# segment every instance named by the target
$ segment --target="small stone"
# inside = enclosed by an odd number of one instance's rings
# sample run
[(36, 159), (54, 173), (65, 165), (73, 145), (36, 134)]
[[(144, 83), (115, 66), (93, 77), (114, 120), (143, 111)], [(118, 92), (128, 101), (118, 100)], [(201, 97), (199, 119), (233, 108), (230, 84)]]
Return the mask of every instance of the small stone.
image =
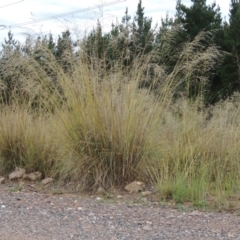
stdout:
[(183, 204), (184, 206), (189, 208), (193, 207), (193, 203), (191, 202), (184, 202)]
[(26, 170), (18, 167), (16, 167), (14, 172), (13, 172), (9, 175), (9, 179), (12, 180), (19, 179), (23, 177), (26, 172)]
[(103, 199), (104, 198), (97, 197), (96, 200), (98, 201), (102, 201)]
[(152, 225), (153, 223), (149, 221), (146, 221), (147, 224)]
[(41, 172), (37, 171), (38, 172), (33, 172), (25, 176), (24, 179), (26, 179), (32, 181), (37, 181), (41, 180), (42, 174)]
[(143, 193), (142, 191), (142, 196), (145, 196), (143, 197), (151, 195), (153, 193), (150, 191), (144, 191)]
[(117, 195), (117, 196), (118, 199), (122, 199), (124, 197), (120, 195)]
[(53, 180), (53, 178), (46, 178), (42, 180), (41, 183), (45, 185), (46, 185), (52, 182)]
[(148, 231), (152, 231), (153, 229), (151, 226), (147, 225), (143, 227), (143, 230)]
[(143, 182), (137, 181), (133, 181), (135, 182), (132, 182), (129, 184), (125, 186), (125, 190), (126, 190), (131, 193), (137, 193), (141, 191), (144, 191), (145, 189), (145, 184)]
[(5, 182), (5, 178), (0, 176), (0, 184), (3, 184)]
[(197, 216), (201, 215), (198, 211), (194, 211), (190, 213), (189, 216)]

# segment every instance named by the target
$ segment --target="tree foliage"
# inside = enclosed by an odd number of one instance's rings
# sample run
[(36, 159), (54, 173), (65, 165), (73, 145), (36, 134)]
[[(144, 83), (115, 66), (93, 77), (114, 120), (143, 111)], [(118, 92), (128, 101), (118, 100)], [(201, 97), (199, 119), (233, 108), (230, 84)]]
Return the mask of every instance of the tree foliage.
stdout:
[(177, 17), (176, 21), (180, 22), (183, 26), (186, 32), (186, 35), (190, 41), (193, 40), (196, 35), (201, 31), (207, 31), (220, 28), (222, 21), (220, 9), (220, 7), (216, 5), (216, 2), (214, 2), (210, 5), (206, 5), (206, 0), (191, 0), (192, 4), (190, 7), (188, 7), (181, 3), (181, 0), (178, 0), (177, 3), (176, 8), (177, 12), (176, 17)]

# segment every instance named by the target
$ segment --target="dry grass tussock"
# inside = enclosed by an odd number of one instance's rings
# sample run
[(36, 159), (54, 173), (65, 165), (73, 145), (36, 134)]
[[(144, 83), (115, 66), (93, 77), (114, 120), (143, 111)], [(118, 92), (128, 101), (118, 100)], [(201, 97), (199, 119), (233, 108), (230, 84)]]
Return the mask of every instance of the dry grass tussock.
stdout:
[[(238, 187), (240, 178), (239, 151), (238, 147), (239, 141), (239, 123), (238, 116), (240, 110), (239, 105), (230, 101), (217, 104), (213, 109), (203, 111), (199, 110), (199, 103), (195, 102), (190, 102), (184, 99), (182, 99), (172, 106), (166, 113), (162, 121), (158, 126), (158, 130), (153, 135), (153, 139), (155, 152), (151, 162), (147, 167), (153, 182), (155, 182), (161, 191), (165, 198), (174, 198), (177, 202), (181, 202), (190, 200), (197, 203), (205, 201), (207, 194), (213, 194), (219, 201), (224, 202), (226, 198), (232, 194), (236, 194), (240, 191)], [(211, 117), (209, 120), (209, 113)]]
[[(187, 43), (183, 46), (176, 65), (170, 74), (164, 71), (165, 66), (156, 66), (156, 75), (151, 71), (146, 71), (149, 62), (156, 57), (152, 52), (152, 56), (144, 57), (136, 57), (130, 72), (124, 71), (117, 63), (110, 70), (105, 68), (101, 62), (97, 63), (96, 59), (91, 63), (80, 58), (71, 62), (71, 71), (67, 72), (58, 64), (47, 50), (42, 46), (46, 59), (40, 65), (34, 58), (22, 56), (26, 71), (21, 70), (23, 74), (13, 75), (12, 80), (25, 79), (24, 84), (17, 85), (6, 94), (5, 87), (7, 83), (2, 80), (1, 85), (3, 94), (0, 112), (0, 170), (2, 174), (7, 173), (17, 166), (25, 167), (29, 171), (41, 171), (46, 175), (51, 175), (61, 180), (75, 181), (82, 190), (88, 190), (98, 186), (108, 187), (119, 186), (136, 179), (147, 179), (156, 185), (161, 191), (163, 197), (172, 197), (179, 202), (187, 200), (198, 202), (204, 201), (205, 195), (211, 193), (217, 195), (219, 199), (239, 191), (240, 167), (238, 159), (240, 154), (238, 146), (240, 142), (239, 114), (240, 108), (238, 103), (231, 100), (219, 103), (210, 110), (203, 107), (202, 98), (206, 84), (206, 79), (222, 54), (213, 46), (199, 48), (203, 35), (199, 35), (193, 43)], [(183, 96), (188, 95), (195, 79), (198, 85), (199, 97), (190, 101), (183, 97), (176, 100), (177, 93), (181, 92)], [(153, 92), (151, 88), (139, 88), (140, 82), (144, 79), (150, 79), (150, 75), (155, 88)], [(10, 97), (11, 101), (6, 102), (4, 96)]]
[(27, 171), (41, 171), (46, 175), (55, 175), (56, 173), (54, 168), (60, 156), (59, 148), (61, 147), (56, 133), (52, 127), (51, 121), (43, 116), (35, 116), (19, 106), (14, 107), (12, 106), (5, 106), (1, 109), (0, 122), (0, 145), (1, 159), (0, 163), (1, 165), (0, 172), (5, 173), (11, 171), (17, 166), (26, 168)]

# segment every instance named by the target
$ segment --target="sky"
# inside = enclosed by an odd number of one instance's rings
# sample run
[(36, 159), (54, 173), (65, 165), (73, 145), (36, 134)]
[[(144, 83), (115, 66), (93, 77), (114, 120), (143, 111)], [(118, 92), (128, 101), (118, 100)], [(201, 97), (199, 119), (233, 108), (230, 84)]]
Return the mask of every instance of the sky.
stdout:
[[(8, 31), (11, 30), (16, 40), (24, 41), (28, 35), (35, 36), (42, 34), (47, 34), (51, 32), (55, 38), (67, 29), (70, 29), (76, 37), (82, 37), (85, 33), (90, 31), (95, 26), (98, 18), (106, 32), (110, 27), (112, 22), (121, 21), (127, 6), (130, 15), (133, 17), (136, 11), (139, 0), (88, 0), (84, 1), (80, 0), (0, 0), (0, 43), (2, 43), (7, 36)], [(142, 0), (142, 3), (145, 8), (145, 15), (148, 17), (152, 17), (154, 24), (160, 22), (161, 18), (165, 18), (167, 12), (170, 16), (174, 16), (175, 12), (176, 0)], [(220, 6), (223, 18), (228, 16), (230, 0), (215, 0), (217, 4)], [(187, 6), (191, 6), (191, 0), (182, 0), (182, 3)], [(211, 4), (214, 0), (207, 0), (207, 4)]]

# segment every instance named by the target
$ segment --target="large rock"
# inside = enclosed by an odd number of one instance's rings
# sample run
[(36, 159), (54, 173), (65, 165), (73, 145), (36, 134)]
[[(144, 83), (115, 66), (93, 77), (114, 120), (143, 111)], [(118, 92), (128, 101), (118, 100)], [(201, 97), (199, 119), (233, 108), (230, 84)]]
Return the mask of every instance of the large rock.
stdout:
[(16, 167), (14, 172), (13, 172), (9, 175), (9, 179), (12, 180), (19, 179), (25, 176), (26, 170), (22, 168)]
[(125, 186), (125, 190), (126, 190), (131, 193), (136, 193), (141, 192), (145, 190), (145, 184), (143, 182), (137, 181), (133, 181), (135, 182), (132, 182), (129, 184)]
[(40, 181), (42, 177), (42, 173), (38, 171), (37, 172), (33, 172), (25, 176), (24, 179), (32, 181)]

